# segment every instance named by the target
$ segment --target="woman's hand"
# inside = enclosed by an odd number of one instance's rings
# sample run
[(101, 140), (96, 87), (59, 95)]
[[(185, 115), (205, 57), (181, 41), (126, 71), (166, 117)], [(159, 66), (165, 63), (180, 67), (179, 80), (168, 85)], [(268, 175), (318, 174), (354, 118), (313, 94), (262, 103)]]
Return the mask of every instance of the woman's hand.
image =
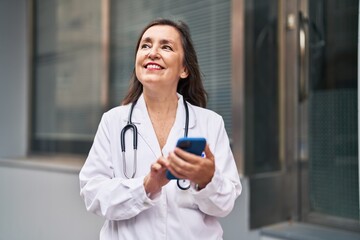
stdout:
[(161, 191), (161, 188), (169, 182), (169, 181), (166, 176), (167, 165), (167, 161), (164, 157), (160, 157), (156, 162), (151, 165), (150, 173), (144, 178), (144, 187), (147, 194), (149, 194), (153, 195)]
[(198, 185), (200, 189), (204, 188), (211, 180), (214, 175), (215, 169), (215, 161), (214, 156), (210, 150), (209, 146), (206, 144), (205, 151), (205, 157), (198, 156), (187, 152), (179, 148), (177, 148), (169, 154), (168, 159), (168, 168), (172, 173), (175, 176), (181, 179), (187, 179)]

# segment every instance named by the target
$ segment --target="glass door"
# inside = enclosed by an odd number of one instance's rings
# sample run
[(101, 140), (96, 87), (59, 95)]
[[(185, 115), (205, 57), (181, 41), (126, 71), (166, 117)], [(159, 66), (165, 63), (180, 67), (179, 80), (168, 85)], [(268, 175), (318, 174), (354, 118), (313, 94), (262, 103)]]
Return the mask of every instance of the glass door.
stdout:
[(342, 1), (338, 0), (252, 0), (245, 2), (245, 95), (246, 103), (245, 120), (246, 124), (245, 137), (245, 171), (249, 177), (250, 199), (250, 227), (256, 228), (288, 220), (306, 222), (359, 231), (359, 179), (357, 95), (357, 54), (359, 1), (355, 0)]
[(301, 0), (299, 1), (298, 44), (299, 73), (298, 80), (298, 108), (299, 112), (298, 131), (299, 178), (301, 201), (299, 206), (302, 220), (346, 229), (359, 230), (359, 197), (358, 152), (357, 84), (358, 20), (359, 4), (358, 0), (339, 1), (335, 0), (321, 0), (315, 1)]

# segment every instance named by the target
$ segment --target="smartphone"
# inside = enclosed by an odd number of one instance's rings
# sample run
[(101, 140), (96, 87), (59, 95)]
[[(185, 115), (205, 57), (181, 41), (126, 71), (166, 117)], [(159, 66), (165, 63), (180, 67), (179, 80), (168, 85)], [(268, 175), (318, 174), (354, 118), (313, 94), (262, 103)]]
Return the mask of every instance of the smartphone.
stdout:
[[(180, 148), (190, 153), (200, 156), (202, 156), (203, 153), (206, 145), (206, 139), (204, 138), (191, 138), (185, 137), (179, 139), (176, 145), (176, 147)], [(166, 175), (169, 180), (176, 179), (178, 179), (168, 170), (167, 169)]]

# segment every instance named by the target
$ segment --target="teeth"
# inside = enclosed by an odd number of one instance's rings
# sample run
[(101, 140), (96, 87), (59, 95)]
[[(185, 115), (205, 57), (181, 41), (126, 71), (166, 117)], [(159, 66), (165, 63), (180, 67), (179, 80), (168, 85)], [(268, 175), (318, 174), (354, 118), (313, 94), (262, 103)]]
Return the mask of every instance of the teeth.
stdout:
[(153, 64), (149, 64), (148, 66), (147, 64), (147, 69), (161, 69), (161, 67), (157, 65)]

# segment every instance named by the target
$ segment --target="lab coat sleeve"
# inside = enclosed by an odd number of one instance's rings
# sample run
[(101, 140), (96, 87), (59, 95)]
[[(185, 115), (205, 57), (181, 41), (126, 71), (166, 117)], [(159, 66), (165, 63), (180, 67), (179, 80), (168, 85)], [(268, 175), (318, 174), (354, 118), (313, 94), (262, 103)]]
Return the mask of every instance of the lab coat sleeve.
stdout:
[[(223, 119), (220, 116), (216, 124), (212, 125), (211, 131), (218, 129), (215, 139), (209, 139), (214, 142), (209, 142), (210, 148), (214, 155), (215, 159), (215, 173), (210, 183), (203, 189), (199, 191), (193, 190), (193, 195), (200, 210), (206, 214), (218, 217), (224, 217), (230, 213), (234, 206), (236, 198), (240, 195), (242, 188), (236, 165), (234, 159), (230, 146), (228, 137), (224, 125)], [(217, 125), (217, 128), (213, 127)]]
[(103, 116), (94, 139), (94, 142), (84, 165), (79, 174), (80, 184), (80, 194), (84, 200), (87, 210), (110, 220), (122, 220), (131, 218), (154, 205), (156, 201), (147, 197), (143, 185), (144, 177), (130, 179), (126, 179), (114, 177), (113, 162), (111, 151), (111, 143), (109, 135), (109, 126), (106, 112)]

